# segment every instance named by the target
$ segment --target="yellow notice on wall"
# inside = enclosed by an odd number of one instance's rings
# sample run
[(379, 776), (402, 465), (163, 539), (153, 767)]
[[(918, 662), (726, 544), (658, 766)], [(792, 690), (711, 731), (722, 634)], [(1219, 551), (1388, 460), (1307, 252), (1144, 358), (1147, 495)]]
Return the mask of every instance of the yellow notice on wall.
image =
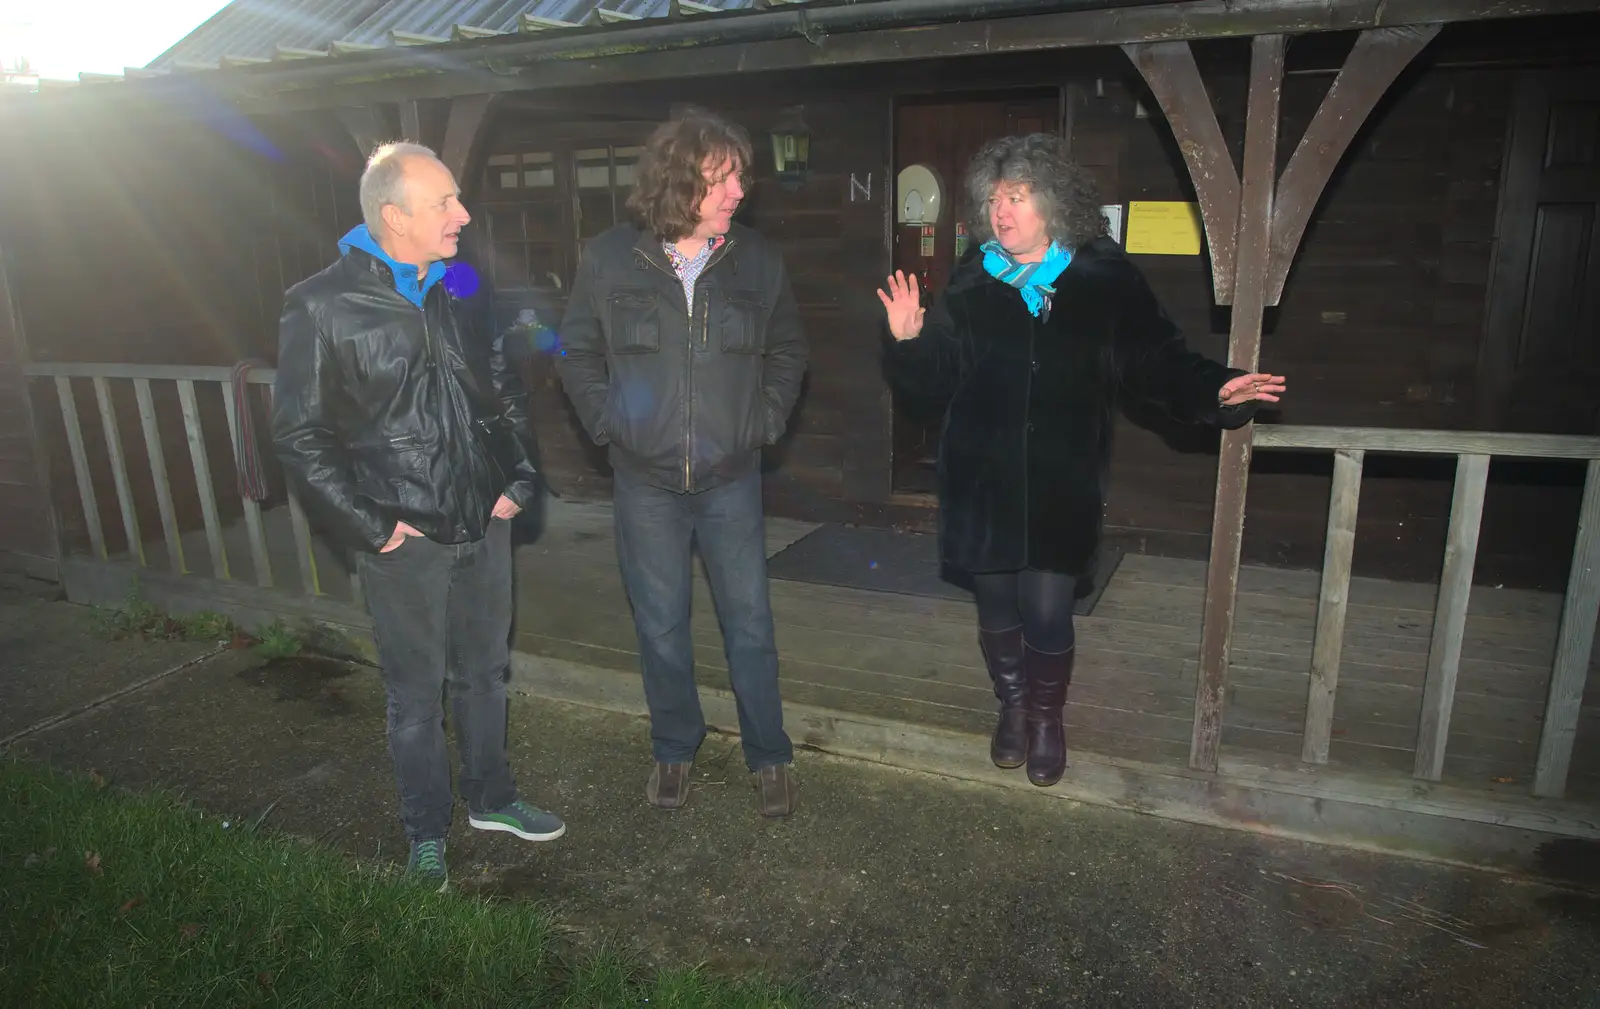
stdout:
[(1172, 255), (1199, 256), (1202, 245), (1202, 222), (1198, 204), (1182, 202), (1133, 201), (1128, 204), (1127, 238), (1124, 249), (1131, 254)]

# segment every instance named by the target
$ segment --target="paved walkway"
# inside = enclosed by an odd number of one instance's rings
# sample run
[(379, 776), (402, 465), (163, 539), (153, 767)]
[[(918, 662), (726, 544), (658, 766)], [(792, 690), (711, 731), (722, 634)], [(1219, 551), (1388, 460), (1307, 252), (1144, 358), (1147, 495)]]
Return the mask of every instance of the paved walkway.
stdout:
[[(828, 1005), (889, 1007), (1219, 1006), (1597, 1006), (1600, 998), (1600, 898), (1521, 880), (1224, 831), (803, 752), (800, 757), (801, 809), (790, 822), (761, 821), (736, 751), (725, 737), (707, 740), (688, 808), (670, 815), (651, 810), (641, 800), (649, 747), (643, 721), (613, 712), (518, 698), (513, 707), (514, 766), (529, 797), (558, 807), (571, 823), (568, 837), (545, 847), (469, 832), (460, 817), (450, 843), (456, 889), (536, 899), (557, 907), (584, 941), (615, 938), (651, 957), (805, 979)], [(383, 733), (382, 687), (371, 669), (316, 660), (263, 668), (248, 655), (192, 645), (106, 641), (80, 607), (0, 593), (0, 734), (9, 752), (99, 773), (121, 786), (171, 785), (218, 814), (252, 819), (370, 858), (402, 855)]]

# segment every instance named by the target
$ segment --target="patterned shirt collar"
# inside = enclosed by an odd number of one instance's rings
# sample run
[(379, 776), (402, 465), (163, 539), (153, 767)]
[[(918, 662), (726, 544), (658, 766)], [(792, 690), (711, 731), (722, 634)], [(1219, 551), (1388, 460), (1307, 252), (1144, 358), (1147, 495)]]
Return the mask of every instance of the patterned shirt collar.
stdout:
[(687, 256), (678, 249), (674, 243), (663, 241), (663, 247), (683, 285), (687, 307), (693, 312), (694, 292), (697, 280), (705, 268), (714, 252), (726, 242), (726, 236), (719, 235), (708, 240), (700, 251), (694, 256)]

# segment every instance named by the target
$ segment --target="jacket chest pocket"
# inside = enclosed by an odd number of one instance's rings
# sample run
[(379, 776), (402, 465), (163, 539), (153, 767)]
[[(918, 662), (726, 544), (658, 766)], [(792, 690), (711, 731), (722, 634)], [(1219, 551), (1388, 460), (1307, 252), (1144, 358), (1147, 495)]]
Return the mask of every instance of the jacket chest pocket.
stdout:
[(646, 288), (614, 290), (608, 297), (606, 316), (608, 345), (614, 354), (627, 354), (659, 352), (661, 336), (659, 314), (659, 298), (655, 291)]
[(711, 309), (720, 333), (721, 349), (728, 353), (764, 354), (766, 305), (758, 291), (735, 291), (713, 291)]

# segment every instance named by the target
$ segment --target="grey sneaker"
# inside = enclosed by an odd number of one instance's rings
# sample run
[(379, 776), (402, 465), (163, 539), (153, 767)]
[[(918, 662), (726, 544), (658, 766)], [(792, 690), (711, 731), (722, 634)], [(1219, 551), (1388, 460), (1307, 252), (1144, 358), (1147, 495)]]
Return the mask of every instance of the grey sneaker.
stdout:
[(565, 824), (557, 815), (534, 807), (525, 802), (518, 800), (503, 808), (492, 812), (469, 812), (469, 825), (480, 830), (509, 832), (522, 839), (532, 841), (549, 841), (562, 837), (565, 832)]
[(448, 886), (448, 879), (445, 858), (446, 843), (442, 838), (412, 841), (405, 875), (407, 879), (421, 883), (430, 884), (437, 879), (439, 892), (445, 891)]
[(676, 763), (666, 763), (657, 761), (648, 780), (646, 791), (647, 800), (656, 807), (669, 810), (680, 808), (686, 801), (690, 785), (692, 762)]
[(797, 802), (796, 790), (788, 764), (780, 764), (761, 768), (754, 774), (758, 809), (762, 816), (774, 818), (785, 817), (793, 812)]

